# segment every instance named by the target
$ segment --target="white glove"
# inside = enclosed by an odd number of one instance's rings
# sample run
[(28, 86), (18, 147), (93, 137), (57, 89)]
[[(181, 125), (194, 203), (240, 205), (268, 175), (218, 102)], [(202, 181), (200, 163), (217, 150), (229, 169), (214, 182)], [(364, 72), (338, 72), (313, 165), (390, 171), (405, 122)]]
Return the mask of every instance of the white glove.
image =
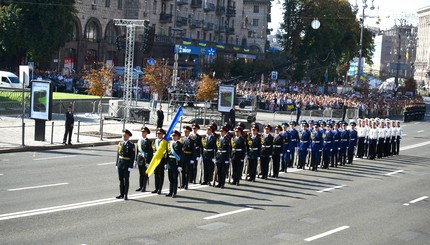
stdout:
[(181, 169), (183, 168), (179, 167), (177, 168), (178, 172), (181, 172), (183, 170)]
[(194, 160), (191, 160), (190, 163), (193, 164), (194, 162)]
[(133, 169), (132, 168), (128, 168), (128, 170), (130, 173)]
[(167, 169), (167, 164), (164, 165), (165, 169)]
[(245, 155), (245, 160), (248, 160), (249, 156), (248, 158), (248, 155)]
[(145, 167), (148, 168), (149, 166), (149, 164), (145, 164)]
[(136, 167), (137, 169), (137, 165), (138, 167), (136, 160), (133, 165), (135, 169)]
[(229, 164), (229, 161), (225, 161), (225, 164)]
[(216, 159), (214, 157), (212, 160), (213, 163), (216, 163)]
[(298, 150), (299, 148), (300, 147), (295, 147), (295, 150)]
[(281, 153), (280, 156), (281, 157), (284, 155)]
[(257, 157), (257, 160), (260, 160), (260, 157)]
[(341, 148), (339, 146), (338, 150), (339, 152)]
[(118, 169), (118, 166), (116, 166), (116, 169)]
[(368, 141), (364, 140), (364, 144), (368, 143), (366, 142)]
[(230, 157), (229, 159), (230, 163), (232, 160)]
[(334, 151), (332, 150), (334, 149), (330, 149), (330, 152)]

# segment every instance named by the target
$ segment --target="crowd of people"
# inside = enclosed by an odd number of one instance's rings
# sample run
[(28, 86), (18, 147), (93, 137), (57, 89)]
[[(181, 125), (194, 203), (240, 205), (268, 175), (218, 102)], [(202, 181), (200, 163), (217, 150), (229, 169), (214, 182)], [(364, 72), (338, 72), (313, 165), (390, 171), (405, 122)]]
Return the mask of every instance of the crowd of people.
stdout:
[(168, 143), (164, 138), (166, 132), (159, 127), (156, 132), (157, 138), (153, 140), (147, 139), (150, 131), (147, 127), (141, 127), (142, 134), (136, 145), (130, 143), (131, 131), (124, 130), (123, 141), (118, 144), (118, 158), (117, 165), (120, 182), (120, 195), (115, 198), (127, 200), (129, 185), (129, 173), (136, 165), (139, 169), (139, 187), (136, 191), (146, 192), (148, 178), (147, 171), (153, 157), (162, 150), (163, 140), (168, 148), (161, 153), (161, 159), (154, 172), (155, 182), (153, 193), (161, 194), (166, 168), (170, 185), (167, 197), (176, 197), (178, 188), (187, 189), (189, 183), (198, 183), (222, 188), (226, 188), (226, 180), (233, 185), (239, 185), (242, 180), (255, 182), (257, 177), (265, 180), (270, 177), (278, 178), (280, 172), (293, 167), (317, 171), (319, 167), (326, 169), (353, 164), (354, 157), (365, 158), (372, 160), (399, 154), (403, 131), (399, 121), (375, 118), (366, 118), (348, 123), (334, 120), (322, 121), (304, 120), (299, 123), (294, 121), (275, 126), (273, 132), (271, 125), (264, 125), (262, 134), (258, 125), (253, 123), (249, 131), (242, 122), (234, 128), (227, 123), (218, 130), (217, 124), (213, 124), (206, 128), (206, 135), (199, 135), (200, 125), (184, 126), (184, 134), (181, 139), (181, 132), (175, 130), (172, 134), (172, 138)]

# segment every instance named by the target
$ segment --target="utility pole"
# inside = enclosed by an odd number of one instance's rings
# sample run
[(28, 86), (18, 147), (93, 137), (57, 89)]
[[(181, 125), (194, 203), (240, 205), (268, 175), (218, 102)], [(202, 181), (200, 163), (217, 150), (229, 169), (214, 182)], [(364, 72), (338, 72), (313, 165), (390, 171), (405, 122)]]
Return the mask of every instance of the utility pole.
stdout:
[(126, 26), (126, 41), (125, 58), (124, 77), (125, 93), (124, 97), (125, 103), (125, 110), (124, 117), (127, 121), (130, 117), (130, 109), (132, 101), (132, 92), (133, 70), (134, 55), (135, 37), (136, 27), (143, 27), (149, 24), (149, 20), (114, 19), (114, 24), (117, 26)]

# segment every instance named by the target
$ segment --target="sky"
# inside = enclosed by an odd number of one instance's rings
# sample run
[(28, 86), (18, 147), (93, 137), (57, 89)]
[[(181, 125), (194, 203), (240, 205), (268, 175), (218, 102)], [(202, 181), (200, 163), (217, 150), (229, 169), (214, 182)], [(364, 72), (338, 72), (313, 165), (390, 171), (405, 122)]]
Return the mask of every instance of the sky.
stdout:
[[(430, 0), (374, 0), (373, 4), (375, 8), (374, 10), (369, 10), (372, 5), (372, 0), (367, 0), (367, 4), (369, 7), (365, 10), (365, 15), (370, 17), (365, 19), (365, 25), (379, 27), (383, 30), (388, 29), (395, 25), (395, 20), (400, 18), (407, 19), (407, 23), (416, 25), (418, 23), (418, 19), (416, 13), (418, 9), (428, 6), (430, 6)], [(279, 29), (279, 24), (282, 20), (282, 4), (283, 0), (273, 0), (272, 5), (272, 23), (269, 23), (269, 28), (273, 28), (275, 30)], [(358, 12), (362, 12), (363, 0), (357, 0), (360, 11)], [(378, 25), (375, 23), (377, 18), (371, 18), (379, 15), (381, 19), (381, 23)], [(355, 5), (356, 0), (348, 0), (351, 4)], [(379, 14), (378, 11), (378, 6), (379, 8)]]

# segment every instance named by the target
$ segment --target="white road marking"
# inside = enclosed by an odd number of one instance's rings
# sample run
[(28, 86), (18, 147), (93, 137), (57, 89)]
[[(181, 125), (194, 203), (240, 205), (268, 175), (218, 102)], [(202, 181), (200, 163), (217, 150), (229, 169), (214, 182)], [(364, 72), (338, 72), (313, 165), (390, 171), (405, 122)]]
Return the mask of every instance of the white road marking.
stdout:
[(3, 176), (5, 174), (0, 174), (0, 176)]
[(417, 125), (415, 124), (420, 124), (420, 122), (416, 122), (413, 124)]
[(424, 142), (412, 145), (401, 147), (400, 146), (400, 151), (402, 151), (415, 148), (423, 146), (428, 145), (430, 144), (430, 141), (425, 141), (427, 142)]
[(423, 196), (419, 198), (413, 200), (408, 203), (404, 203), (403, 205), (408, 206), (411, 204), (414, 204), (415, 203), (426, 199), (430, 197), (427, 196)]
[(409, 134), (404, 134), (401, 136), (407, 136)]
[(287, 173), (292, 173), (301, 171), (304, 169), (287, 169)]
[(399, 170), (392, 172), (384, 174), (384, 175), (389, 176), (399, 173), (404, 172), (404, 170)]
[(63, 156), (50, 157), (42, 158), (38, 158), (32, 159), (35, 161), (40, 161), (47, 160), (58, 159), (69, 158), (76, 157), (76, 155), (67, 155)]
[(328, 188), (321, 190), (315, 192), (319, 192), (318, 193), (326, 192), (337, 189), (342, 188), (347, 186), (345, 185), (339, 185), (341, 186), (336, 186), (329, 188)]
[(425, 131), (424, 130), (421, 130), (417, 131), (417, 133), (421, 133)]
[(110, 162), (106, 163), (102, 163), (96, 164), (99, 166), (108, 165), (112, 165), (117, 163), (115, 162)]
[(349, 228), (349, 226), (344, 226), (337, 228), (320, 234), (318, 235), (313, 236), (305, 239), (304, 240), (309, 242), (315, 240), (332, 234)]
[(209, 220), (221, 217), (230, 215), (243, 212), (252, 210), (254, 208), (245, 208), (241, 209), (234, 211), (223, 213), (211, 216), (210, 216), (204, 218), (205, 220)]
[(11, 189), (6, 190), (8, 191), (15, 191), (31, 189), (41, 188), (57, 186), (66, 185), (70, 184), (68, 183), (59, 183), (55, 184), (51, 184), (36, 186), (26, 187)]

